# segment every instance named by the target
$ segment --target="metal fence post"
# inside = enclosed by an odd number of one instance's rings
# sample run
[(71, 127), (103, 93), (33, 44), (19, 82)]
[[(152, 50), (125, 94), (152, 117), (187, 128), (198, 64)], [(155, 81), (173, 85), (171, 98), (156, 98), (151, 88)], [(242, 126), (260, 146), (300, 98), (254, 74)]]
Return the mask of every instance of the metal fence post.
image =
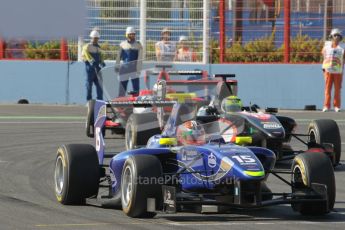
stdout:
[(78, 39), (78, 62), (81, 62), (82, 60), (82, 50), (84, 43), (83, 37), (81, 36), (79, 36)]
[(289, 63), (290, 61), (290, 30), (291, 32), (290, 20), (291, 4), (290, 0), (284, 0), (284, 48), (285, 46), (284, 53), (284, 61), (285, 63)]
[(147, 9), (147, 0), (141, 0), (140, 3), (140, 40), (143, 46), (143, 55), (142, 57), (144, 61), (146, 57), (146, 31)]
[(332, 18), (333, 16), (333, 1), (331, 0), (325, 0), (324, 24), (324, 40), (327, 40), (327, 36), (330, 34), (333, 24)]
[(225, 45), (226, 34), (225, 21), (225, 0), (220, 0), (219, 3), (219, 24), (220, 28), (219, 39), (219, 47), (220, 49), (219, 56), (220, 54), (219, 59), (220, 63), (224, 63), (226, 46)]
[(67, 43), (66, 39), (62, 38), (60, 44), (60, 60), (68, 60), (68, 52)]
[(5, 55), (4, 56), (5, 50), (5, 46), (4, 48), (5, 44), (4, 41), (1, 37), (0, 40), (0, 59), (3, 59)]
[(233, 18), (234, 18), (233, 25), (233, 41), (237, 41), (241, 43), (242, 45), (243, 37), (243, 14), (244, 4), (244, 0), (236, 0), (234, 4), (235, 5), (234, 9)]
[(209, 28), (210, 28), (209, 24), (210, 4), (210, 0), (204, 0), (203, 3), (203, 62), (204, 64), (208, 64), (209, 62)]

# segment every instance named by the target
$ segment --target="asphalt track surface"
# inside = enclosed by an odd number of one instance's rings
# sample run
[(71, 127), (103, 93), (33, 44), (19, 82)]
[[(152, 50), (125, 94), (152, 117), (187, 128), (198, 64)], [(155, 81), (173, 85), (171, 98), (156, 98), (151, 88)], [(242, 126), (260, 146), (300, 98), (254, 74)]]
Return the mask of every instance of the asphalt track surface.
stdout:
[[(329, 112), (329, 113), (297, 111), (284, 111), (279, 113), (293, 117), (297, 120), (300, 132), (304, 132), (310, 120), (321, 118), (331, 118), (336, 120), (341, 130), (342, 140), (342, 165), (336, 168), (337, 197), (334, 211), (324, 217), (306, 217), (293, 212), (289, 205), (271, 207), (253, 211), (233, 210), (225, 214), (210, 214), (180, 213), (172, 215), (159, 214), (153, 219), (132, 219), (125, 216), (121, 210), (101, 208), (98, 202), (90, 202), (84, 206), (63, 206), (56, 202), (53, 189), (53, 176), (54, 162), (57, 148), (62, 144), (75, 143), (88, 143), (92, 144), (92, 140), (85, 136), (84, 119), (86, 108), (81, 106), (54, 106), (32, 105), (0, 105), (0, 229), (139, 229), (231, 229), (345, 229), (345, 112), (339, 113)], [(288, 187), (278, 180), (271, 177), (268, 185), (275, 191), (289, 191)], [(121, 151), (124, 147), (122, 139), (115, 137), (109, 140), (116, 151)], [(289, 165), (281, 165), (278, 167), (289, 167)]]

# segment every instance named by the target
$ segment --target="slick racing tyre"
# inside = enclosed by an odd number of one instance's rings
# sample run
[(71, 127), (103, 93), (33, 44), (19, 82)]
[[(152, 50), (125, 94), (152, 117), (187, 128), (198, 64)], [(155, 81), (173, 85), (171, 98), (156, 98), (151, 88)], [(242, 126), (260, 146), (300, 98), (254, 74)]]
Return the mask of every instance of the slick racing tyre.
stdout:
[(93, 196), (97, 196), (99, 185), (100, 172), (97, 153), (92, 145), (80, 144), (70, 144), (62, 146), (58, 149), (55, 164), (54, 178), (55, 192), (56, 197), (59, 202), (66, 205), (69, 204), (81, 204), (85, 202), (85, 199)]
[(319, 184), (327, 186), (327, 194), (328, 202), (317, 202), (295, 203), (292, 204), (292, 208), (297, 211), (304, 215), (319, 215), (326, 214), (332, 210), (334, 206), (336, 193), (336, 187), (335, 183), (334, 170), (328, 156), (323, 153), (318, 153), (306, 152), (296, 156), (293, 161), (292, 166), (292, 176), (291, 180), (293, 185), (292, 190), (293, 193), (300, 192), (308, 193), (312, 188), (312, 183)]
[(334, 120), (326, 119), (318, 119), (320, 120), (315, 120), (310, 123), (308, 129), (308, 134), (310, 135), (309, 140), (310, 141), (314, 141), (319, 144), (328, 143), (329, 143), (333, 144), (335, 156), (335, 159), (334, 166), (338, 165), (341, 157), (341, 140), (339, 128), (337, 124)]
[(125, 139), (126, 149), (128, 150), (137, 148), (141, 146), (145, 146), (147, 143), (150, 137), (161, 133), (156, 113), (144, 113), (140, 114), (131, 114), (127, 121), (125, 133)]
[(87, 109), (86, 126), (86, 133), (87, 137), (93, 138), (94, 136), (94, 121), (95, 123), (94, 116), (94, 112), (95, 100), (89, 100), (87, 104)]
[[(121, 181), (121, 199), (122, 209), (124, 213), (128, 216), (133, 217), (141, 217), (150, 218), (154, 217), (156, 213), (147, 211), (147, 198), (156, 198), (156, 204), (160, 203), (162, 199), (162, 188), (157, 179), (162, 177), (162, 167), (160, 162), (158, 158), (152, 155), (135, 155), (129, 157), (126, 161), (123, 167)], [(145, 183), (145, 182), (141, 180), (146, 180), (150, 181)]]

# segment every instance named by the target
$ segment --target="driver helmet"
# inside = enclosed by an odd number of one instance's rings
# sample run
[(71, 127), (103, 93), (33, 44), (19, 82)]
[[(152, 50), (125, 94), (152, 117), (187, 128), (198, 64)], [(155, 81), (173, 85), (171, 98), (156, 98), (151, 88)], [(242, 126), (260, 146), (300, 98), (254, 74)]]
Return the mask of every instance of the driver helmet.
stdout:
[(226, 113), (237, 112), (243, 111), (242, 110), (243, 105), (240, 98), (236, 96), (229, 96), (225, 98), (224, 98), (222, 102), (221, 107), (222, 111)]
[(177, 139), (179, 144), (182, 145), (202, 145), (206, 143), (206, 134), (204, 129), (202, 125), (199, 124), (195, 121), (188, 121), (178, 126), (177, 131)]

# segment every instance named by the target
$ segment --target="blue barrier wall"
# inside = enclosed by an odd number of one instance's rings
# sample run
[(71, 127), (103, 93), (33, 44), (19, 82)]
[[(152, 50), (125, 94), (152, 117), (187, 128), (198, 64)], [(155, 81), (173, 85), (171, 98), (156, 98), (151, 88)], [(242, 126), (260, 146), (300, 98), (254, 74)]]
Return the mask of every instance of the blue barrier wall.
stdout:
[[(236, 74), (236, 78), (239, 82), (239, 95), (246, 104), (255, 103), (262, 107), (272, 106), (273, 107), (295, 109), (303, 108), (307, 104), (315, 104), (318, 108), (322, 107), (324, 83), (320, 66), (319, 64), (247, 64), (207, 65), (181, 65), (175, 65), (175, 69), (183, 69), (187, 70), (202, 69), (207, 70), (210, 74), (223, 73), (232, 73)], [(66, 62), (42, 61), (0, 61), (0, 77), (1, 81), (0, 92), (0, 103), (15, 103), (21, 98), (26, 98), (32, 103), (65, 104), (66, 102), (80, 104), (85, 104), (85, 81), (84, 64), (76, 62), (69, 65), (69, 77), (68, 74), (68, 66)], [(153, 67), (155, 63), (146, 63), (146, 68)], [(344, 92), (342, 95), (342, 101), (345, 102)], [(112, 67), (112, 62), (107, 64)], [(109, 72), (113, 70), (110, 66)]]

